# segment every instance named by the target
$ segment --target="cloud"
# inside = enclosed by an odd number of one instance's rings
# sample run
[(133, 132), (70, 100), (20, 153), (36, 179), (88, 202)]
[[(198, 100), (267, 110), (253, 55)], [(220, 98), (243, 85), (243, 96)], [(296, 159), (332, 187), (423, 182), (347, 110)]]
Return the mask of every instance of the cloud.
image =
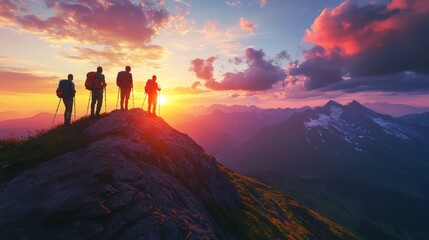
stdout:
[(408, 92), (419, 92), (424, 91), (429, 92), (429, 33), (429, 4), (424, 0), (405, 1), (401, 0), (394, 0), (384, 4), (375, 4), (359, 5), (353, 1), (346, 1), (333, 9), (326, 8), (314, 21), (311, 30), (307, 30), (304, 40), (313, 44), (312, 48), (306, 51), (304, 55), (305, 60), (294, 67), (290, 67), (288, 73), (293, 76), (305, 76), (307, 80), (305, 86), (308, 91), (318, 89), (322, 91), (341, 90), (349, 92), (365, 91)]
[(262, 7), (266, 5), (267, 4), (267, 0), (259, 0), (260, 7)]
[(225, 2), (228, 6), (237, 7), (241, 6), (242, 3), (239, 1), (227, 1)]
[(208, 81), (214, 81), (213, 74), (214, 69), (213, 66), (213, 62), (215, 61), (216, 57), (211, 57), (205, 60), (198, 58), (191, 61), (191, 66), (189, 70), (195, 73), (197, 77), (197, 78)]
[(240, 26), (242, 30), (248, 31), (252, 32), (256, 27), (257, 29), (257, 25), (254, 24), (246, 20), (245, 20), (242, 16), (239, 21)]
[(200, 31), (198, 31), (206, 37), (210, 38), (214, 38), (218, 36), (219, 36), (220, 32), (219, 27), (218, 29), (217, 25), (215, 21), (207, 21)]
[(6, 92), (35, 93), (46, 92), (51, 91), (57, 87), (58, 81), (60, 78), (56, 76), (41, 76), (30, 73), (28, 69), (18, 69), (0, 68), (0, 76), (1, 92)]
[(165, 53), (164, 49), (158, 46), (148, 46), (144, 49), (139, 49), (123, 48), (122, 51), (117, 51), (113, 48), (109, 47), (105, 47), (101, 49), (88, 48), (84, 47), (76, 47), (72, 48), (73, 54), (67, 53), (61, 53), (64, 58), (76, 61), (92, 61), (96, 60), (96, 65), (105, 64), (116, 66), (122, 66), (131, 63), (142, 62), (146, 64), (144, 65), (151, 66), (157, 68), (159, 67), (154, 60), (157, 60), (164, 57)]
[[(234, 90), (257, 91), (261, 91), (271, 89), (274, 84), (284, 80), (286, 76), (285, 71), (278, 66), (274, 65), (272, 60), (264, 60), (265, 54), (262, 50), (256, 50), (252, 48), (248, 48), (245, 50), (244, 61), (247, 65), (247, 69), (241, 71), (223, 73), (223, 79), (219, 82), (214, 79), (213, 74), (214, 68), (213, 63), (216, 58), (212, 57), (205, 60), (197, 58), (192, 61), (190, 71), (193, 71), (199, 79), (206, 81), (205, 86), (213, 90)], [(235, 58), (229, 62), (242, 63), (236, 58)]]
[(152, 1), (142, 1), (137, 2), (128, 0), (100, 1), (61, 0), (57, 1), (45, 0), (45, 4), (52, 16), (44, 17), (40, 16), (27, 10), (25, 4), (21, 1), (13, 2), (6, 0), (2, 2), (0, 10), (0, 19), (6, 21), (10, 24), (15, 24), (25, 31), (41, 35), (46, 39), (53, 42), (62, 42), (69, 41), (90, 46), (94, 45), (108, 47), (116, 52), (120, 52), (124, 48), (141, 50), (152, 47), (150, 43), (160, 30), (168, 25), (170, 17), (166, 7), (163, 3), (156, 3)]
[(196, 81), (192, 84), (191, 88), (194, 89), (195, 89), (202, 84), (201, 83), (200, 81)]

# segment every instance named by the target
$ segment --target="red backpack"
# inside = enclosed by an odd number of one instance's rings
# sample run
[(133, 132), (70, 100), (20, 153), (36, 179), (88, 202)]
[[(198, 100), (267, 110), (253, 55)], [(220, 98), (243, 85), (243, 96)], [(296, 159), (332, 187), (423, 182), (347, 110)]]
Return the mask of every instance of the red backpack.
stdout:
[(88, 72), (86, 76), (85, 87), (86, 89), (91, 90), (96, 90), (102, 88), (102, 86), (97, 78), (97, 73), (95, 72)]
[(145, 93), (150, 94), (154, 94), (158, 90), (158, 86), (156, 82), (151, 79), (148, 79), (148, 81), (146, 83), (145, 89)]

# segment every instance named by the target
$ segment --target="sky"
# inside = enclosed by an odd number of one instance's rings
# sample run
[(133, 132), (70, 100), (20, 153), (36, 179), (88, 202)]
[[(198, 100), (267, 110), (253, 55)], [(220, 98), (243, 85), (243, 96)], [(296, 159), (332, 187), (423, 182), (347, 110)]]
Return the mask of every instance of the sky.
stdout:
[(77, 92), (76, 102), (78, 115), (86, 115), (89, 91), (84, 88), (85, 74), (102, 65), (107, 82), (107, 111), (115, 110), (117, 97), (116, 74), (131, 65), (134, 82), (134, 107), (142, 107), (144, 83), (153, 75), (157, 75), (163, 100), (161, 107), (164, 113), (202, 105), (221, 104), (230, 105), (235, 104), (279, 108), (321, 105), (331, 99), (344, 103), (352, 101), (401, 103), (419, 106), (429, 106), (429, 1), (423, 0), (258, 0), (225, 1), (221, 0), (194, 1), (190, 0), (70, 0), (0, 0), (0, 112), (13, 111), (17, 114), (55, 111), (59, 99), (54, 95), (58, 82), (70, 73), (74, 75)]

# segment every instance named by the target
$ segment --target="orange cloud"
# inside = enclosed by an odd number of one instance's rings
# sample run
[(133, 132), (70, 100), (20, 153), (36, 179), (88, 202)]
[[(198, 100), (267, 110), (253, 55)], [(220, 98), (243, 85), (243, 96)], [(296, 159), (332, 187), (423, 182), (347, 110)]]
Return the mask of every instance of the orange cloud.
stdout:
[(239, 22), (240, 24), (241, 29), (248, 31), (252, 31), (258, 26), (244, 19), (244, 17), (241, 17)]
[(211, 38), (217, 37), (220, 33), (220, 31), (215, 21), (207, 21), (206, 23), (200, 31), (204, 36)]
[(148, 1), (135, 2), (126, 0), (108, 1), (71, 1), (61, 0), (57, 1), (45, 0), (45, 4), (52, 16), (41, 16), (31, 12), (24, 1), (18, 1), (14, 2), (6, 0), (0, 5), (0, 20), (9, 24), (14, 24), (20, 27), (21, 30), (41, 35), (46, 39), (52, 42), (73, 42), (78, 43), (81, 49), (100, 46), (120, 55), (128, 54), (123, 49), (131, 50), (138, 53), (153, 47), (150, 43), (160, 30), (166, 27), (172, 19), (164, 3), (160, 2)]

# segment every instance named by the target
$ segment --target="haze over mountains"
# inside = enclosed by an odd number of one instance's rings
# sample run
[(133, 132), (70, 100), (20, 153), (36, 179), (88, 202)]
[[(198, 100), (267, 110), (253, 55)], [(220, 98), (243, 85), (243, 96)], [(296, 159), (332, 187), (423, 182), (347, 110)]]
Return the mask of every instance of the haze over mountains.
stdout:
[(207, 114), (195, 115), (190, 115), (180, 118), (176, 121), (172, 122), (173, 126), (179, 130), (187, 134), (200, 144), (211, 154), (216, 156), (227, 151), (238, 144), (250, 138), (263, 128), (277, 124), (291, 116), (293, 114), (307, 109), (307, 107), (296, 109), (260, 109), (253, 106), (249, 107), (241, 106), (234, 106), (214, 105), (206, 109)]
[(309, 206), (323, 213), (351, 229), (361, 237), (372, 239), (400, 239), (404, 238), (423, 239), (429, 235), (424, 221), (429, 212), (429, 129), (409, 124), (387, 115), (380, 114), (365, 107), (355, 101), (345, 106), (331, 101), (324, 106), (295, 114), (279, 124), (261, 130), (258, 134), (219, 157), (219, 161), (234, 170), (244, 174), (256, 177), (296, 197)]
[(393, 104), (385, 102), (377, 102), (375, 103), (364, 103), (363, 105), (377, 112), (384, 114), (390, 115), (394, 117), (398, 117), (411, 114), (417, 114), (427, 112), (429, 112), (429, 107), (419, 107), (403, 104)]

